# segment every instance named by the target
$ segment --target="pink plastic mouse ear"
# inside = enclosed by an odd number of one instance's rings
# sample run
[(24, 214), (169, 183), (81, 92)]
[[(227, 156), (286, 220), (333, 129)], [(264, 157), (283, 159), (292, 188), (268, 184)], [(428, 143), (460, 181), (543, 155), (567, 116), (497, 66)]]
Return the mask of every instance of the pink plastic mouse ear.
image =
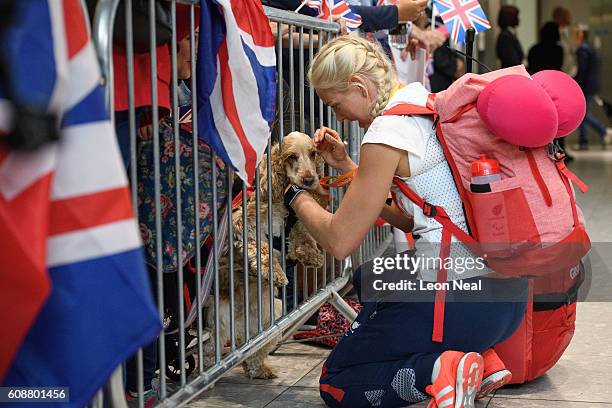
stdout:
[(497, 79), (485, 87), (479, 96), (477, 103), (477, 109), (481, 118), (492, 133), (511, 144), (526, 147), (539, 147), (544, 146), (551, 142), (557, 134), (558, 124), (557, 110), (551, 99), (541, 86), (528, 77), (513, 75), (509, 75)]
[(533, 75), (533, 80), (539, 84), (549, 95), (556, 107), (559, 122), (556, 137), (563, 137), (574, 131), (581, 123), (586, 113), (586, 103), (584, 95), (578, 84), (568, 75), (560, 71), (546, 70), (537, 73)]

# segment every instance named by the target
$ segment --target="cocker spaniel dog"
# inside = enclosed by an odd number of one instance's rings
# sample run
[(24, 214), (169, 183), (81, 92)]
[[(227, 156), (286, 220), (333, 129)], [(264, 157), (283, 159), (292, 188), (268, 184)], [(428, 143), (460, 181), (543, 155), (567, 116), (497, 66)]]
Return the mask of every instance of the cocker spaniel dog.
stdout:
[[(245, 288), (243, 267), (244, 245), (247, 249), (248, 279), (248, 309), (249, 337), (255, 337), (258, 329), (258, 271), (261, 275), (261, 320), (264, 330), (271, 324), (271, 299), (274, 303), (274, 319), (281, 317), (281, 301), (270, 294), (270, 278), (274, 287), (281, 287), (289, 283), (279, 261), (281, 248), (273, 249), (272, 266), (272, 275), (270, 275), (270, 252), (268, 235), (268, 177), (271, 178), (272, 233), (274, 238), (280, 238), (290, 214), (283, 202), (284, 191), (289, 184), (294, 184), (308, 190), (322, 207), (327, 205), (327, 193), (321, 187), (319, 182), (323, 168), (323, 161), (316, 151), (313, 141), (308, 135), (298, 132), (292, 132), (283, 138), (282, 146), (274, 145), (270, 151), (271, 171), (268, 175), (267, 157), (263, 158), (260, 164), (260, 183), (259, 230), (261, 234), (260, 244), (259, 271), (258, 262), (256, 234), (258, 229), (256, 223), (257, 206), (254, 198), (249, 201), (246, 208), (247, 224), (243, 226), (243, 207), (233, 212), (234, 275), (234, 313), (236, 340), (237, 345), (243, 344), (246, 336), (244, 309), (244, 300)], [(286, 233), (287, 247), (287, 259), (296, 261), (304, 265), (318, 268), (323, 266), (324, 255), (302, 223), (293, 215), (292, 225)], [(230, 337), (230, 290), (227, 257), (220, 261), (219, 283), (220, 293), (220, 337), (222, 346), (228, 342)], [(248, 377), (268, 379), (276, 377), (275, 372), (264, 363), (267, 356), (277, 345), (281, 335), (278, 335), (263, 348), (247, 359), (242, 365)], [(208, 341), (204, 349), (209, 364), (214, 362), (214, 341)], [(212, 333), (214, 331), (214, 308), (209, 306), (207, 320)], [(247, 243), (244, 242), (244, 227), (247, 232)]]

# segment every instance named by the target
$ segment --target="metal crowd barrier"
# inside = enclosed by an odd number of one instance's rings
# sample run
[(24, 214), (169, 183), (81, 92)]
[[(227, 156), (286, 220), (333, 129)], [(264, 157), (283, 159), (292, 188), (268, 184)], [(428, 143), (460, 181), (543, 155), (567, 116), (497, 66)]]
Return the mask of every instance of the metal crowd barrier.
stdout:
[[(353, 319), (356, 313), (342, 300), (341, 293), (350, 287), (350, 274), (357, 265), (381, 253), (392, 237), (389, 227), (372, 228), (360, 248), (349, 258), (339, 262), (326, 254), (323, 268), (294, 267), (293, 284), (282, 287), (277, 294), (271, 279), (264, 283), (261, 275), (271, 276), (273, 260), (279, 257), (269, 251), (269, 271), (263, 270), (261, 246), (265, 241), (272, 248), (272, 212), (262, 213), (262, 205), (272, 202), (271, 179), (267, 181), (267, 198), (257, 189), (252, 200), (256, 201), (257, 293), (249, 293), (249, 255), (245, 247), (243, 254), (235, 253), (233, 239), (241, 233), (245, 243), (248, 238), (246, 229), (233, 231), (231, 194), (235, 177), (227, 165), (219, 175), (214, 154), (210, 157), (210, 174), (201, 174), (197, 132), (204, 123), (198, 123), (196, 92), (191, 95), (193, 129), (188, 139), (192, 149), (193, 177), (187, 178), (181, 172), (181, 146), (187, 141), (181, 138), (178, 115), (172, 114), (174, 177), (174, 202), (176, 225), (184, 225), (182, 184), (193, 184), (193, 201), (201, 205), (200, 181), (202, 177), (211, 177), (212, 199), (207, 204), (212, 212), (210, 235), (212, 241), (207, 259), (200, 255), (206, 238), (201, 230), (200, 210), (194, 211), (195, 234), (192, 241), (184, 242), (181, 232), (175, 235), (176, 271), (168, 275), (163, 255), (162, 198), (162, 171), (160, 163), (160, 118), (158, 109), (151, 109), (153, 156), (155, 235), (153, 269), (160, 317), (165, 324), (169, 319), (168, 309), (174, 309), (176, 327), (167, 327), (158, 339), (157, 368), (155, 375), (159, 380), (160, 407), (183, 406), (213, 384), (225, 373), (273, 341), (288, 339), (324, 302), (330, 302), (346, 317)], [(339, 122), (330, 108), (324, 106), (305, 81), (307, 65), (318, 48), (338, 34), (338, 24), (286, 11), (263, 7), (275, 29), (278, 87), (276, 139), (294, 130), (310, 133), (320, 125), (332, 127), (345, 135), (351, 156), (357, 161), (362, 133), (354, 123)], [(93, 36), (105, 81), (107, 102), (114, 120), (114, 72), (120, 68), (113, 65), (113, 26), (118, 7), (125, 7), (126, 23), (126, 48), (130, 150), (129, 174), (134, 208), (139, 205), (139, 143), (136, 120), (134, 62), (132, 0), (99, 0), (93, 20)], [(178, 76), (176, 14), (177, 2), (189, 6), (191, 86), (195, 90), (197, 81), (195, 31), (198, 0), (169, 1), (172, 20), (172, 39), (169, 44), (172, 69), (171, 91), (172, 111), (178, 112), (179, 81)], [(100, 391), (92, 406), (112, 405), (120, 406), (124, 403), (121, 376), (122, 369), (118, 369), (104, 394)], [(184, 296), (187, 258), (181, 249), (189, 242), (197, 249), (191, 259), (195, 272), (195, 297), (189, 314)], [(227, 274), (229, 282), (229, 338), (226, 345), (220, 334), (221, 274)], [(151, 60), (156, 61), (155, 0), (149, 0), (149, 35)], [(138, 375), (138, 394), (142, 396), (145, 388), (143, 350), (135, 356)], [(154, 79), (151, 84), (152, 107), (158, 107), (158, 83)], [(253, 326), (249, 320), (249, 305), (257, 304), (257, 323)], [(343, 191), (336, 190), (331, 201), (331, 211), (336, 210)], [(284, 233), (280, 263), (287, 274)], [(236, 320), (236, 305), (242, 301), (244, 321)], [(275, 316), (274, 299), (282, 301), (282, 315)], [(244, 294), (237, 300), (234, 290), (241, 282), (245, 287)], [(216, 204), (223, 188), (227, 198), (219, 209)], [(247, 189), (242, 185), (242, 207), (247, 205)], [(150, 64), (151, 78), (157, 78), (157, 64)], [(268, 223), (267, 238), (263, 237), (262, 225)], [(270, 310), (262, 310), (266, 296)], [(242, 223), (247, 224), (247, 214), (242, 212)], [(271, 161), (267, 158), (267, 172), (271, 172)], [(222, 176), (223, 184), (217, 187), (217, 178)], [(175, 297), (175, 304), (168, 304), (169, 297)], [(255, 182), (258, 187), (260, 175), (258, 169)], [(202, 273), (209, 266), (213, 274)], [(242, 267), (234, 261), (242, 257)], [(168, 286), (168, 276), (176, 282)], [(168, 356), (168, 350), (173, 350), (173, 358)], [(273, 144), (269, 140), (268, 153)], [(140, 408), (145, 400), (140, 397)], [(300, 291), (303, 299), (298, 303)]]

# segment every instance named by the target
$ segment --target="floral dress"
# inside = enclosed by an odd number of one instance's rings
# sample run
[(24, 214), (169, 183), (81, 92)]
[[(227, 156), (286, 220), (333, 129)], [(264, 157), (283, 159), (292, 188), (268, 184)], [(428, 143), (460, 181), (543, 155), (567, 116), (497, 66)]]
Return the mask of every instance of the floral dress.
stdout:
[[(212, 153), (210, 147), (199, 138), (198, 144), (199, 182), (199, 203), (195, 198), (194, 175), (193, 140), (192, 133), (180, 128), (179, 134), (180, 176), (182, 219), (182, 260), (184, 265), (196, 254), (195, 227), (195, 208), (199, 209), (201, 245), (211, 233), (213, 217), (212, 204), (213, 200), (212, 187)], [(159, 125), (160, 153), (160, 174), (162, 245), (162, 270), (167, 273), (175, 272), (177, 268), (178, 233), (176, 204), (175, 153), (174, 133), (171, 118), (166, 118)], [(153, 139), (140, 137), (138, 144), (138, 205), (140, 230), (145, 249), (146, 261), (152, 268), (156, 269), (155, 187)], [(227, 198), (227, 176), (225, 164), (217, 157), (215, 164), (217, 172), (216, 177), (217, 200), (216, 205), (219, 210), (219, 219)]]

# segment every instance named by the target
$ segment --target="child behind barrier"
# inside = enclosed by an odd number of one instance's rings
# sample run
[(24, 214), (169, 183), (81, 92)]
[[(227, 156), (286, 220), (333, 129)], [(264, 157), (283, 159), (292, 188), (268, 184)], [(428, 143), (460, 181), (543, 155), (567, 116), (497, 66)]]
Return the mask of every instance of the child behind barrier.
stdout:
[[(179, 125), (180, 188), (182, 221), (180, 230), (177, 224), (177, 194), (175, 180), (175, 137), (172, 117), (168, 116), (160, 119), (158, 135), (153, 135), (151, 124), (138, 129), (137, 142), (137, 180), (139, 223), (145, 251), (145, 256), (154, 292), (157, 287), (157, 262), (159, 256), (164, 274), (164, 325), (166, 331), (177, 333), (166, 337), (166, 364), (178, 370), (180, 366), (179, 353), (174, 345), (178, 340), (178, 306), (177, 287), (178, 254), (180, 250), (184, 269), (184, 281), (189, 290), (190, 297), (195, 296), (195, 271), (189, 271), (185, 264), (200, 255), (204, 266), (208, 252), (204, 240), (212, 232), (213, 212), (213, 182), (217, 185), (217, 199), (215, 204), (220, 212), (228, 196), (224, 163), (218, 159), (213, 162), (211, 148), (199, 138), (195, 148), (189, 124)], [(178, 42), (177, 65), (177, 76), (179, 80), (178, 97), (179, 112), (175, 113), (178, 122), (182, 113), (191, 107), (191, 93), (188, 82), (191, 77), (190, 37), (185, 37)], [(169, 374), (166, 367), (158, 367), (158, 341), (143, 348), (144, 406), (151, 406), (158, 398), (159, 379), (154, 374), (158, 368), (162, 375)], [(138, 370), (135, 356), (126, 362), (126, 397), (129, 406), (137, 407), (139, 403), (137, 390)], [(160, 212), (162, 236), (162, 254), (157, 254), (157, 240), (155, 194), (155, 184), (160, 183)], [(155, 176), (154, 169), (155, 159), (153, 148), (153, 137), (159, 138), (160, 151), (159, 162), (160, 174), (158, 180)], [(198, 251), (195, 238), (195, 211), (199, 212), (201, 247)], [(195, 172), (194, 154), (196, 149), (198, 154), (198, 170), (199, 200), (196, 200), (194, 176)], [(177, 247), (179, 229), (182, 237), (182, 248)], [(212, 165), (216, 166), (216, 180), (212, 179)], [(194, 369), (194, 363), (190, 363), (189, 369)], [(197, 32), (193, 43), (197, 44)], [(175, 376), (181, 373), (174, 371)]]

